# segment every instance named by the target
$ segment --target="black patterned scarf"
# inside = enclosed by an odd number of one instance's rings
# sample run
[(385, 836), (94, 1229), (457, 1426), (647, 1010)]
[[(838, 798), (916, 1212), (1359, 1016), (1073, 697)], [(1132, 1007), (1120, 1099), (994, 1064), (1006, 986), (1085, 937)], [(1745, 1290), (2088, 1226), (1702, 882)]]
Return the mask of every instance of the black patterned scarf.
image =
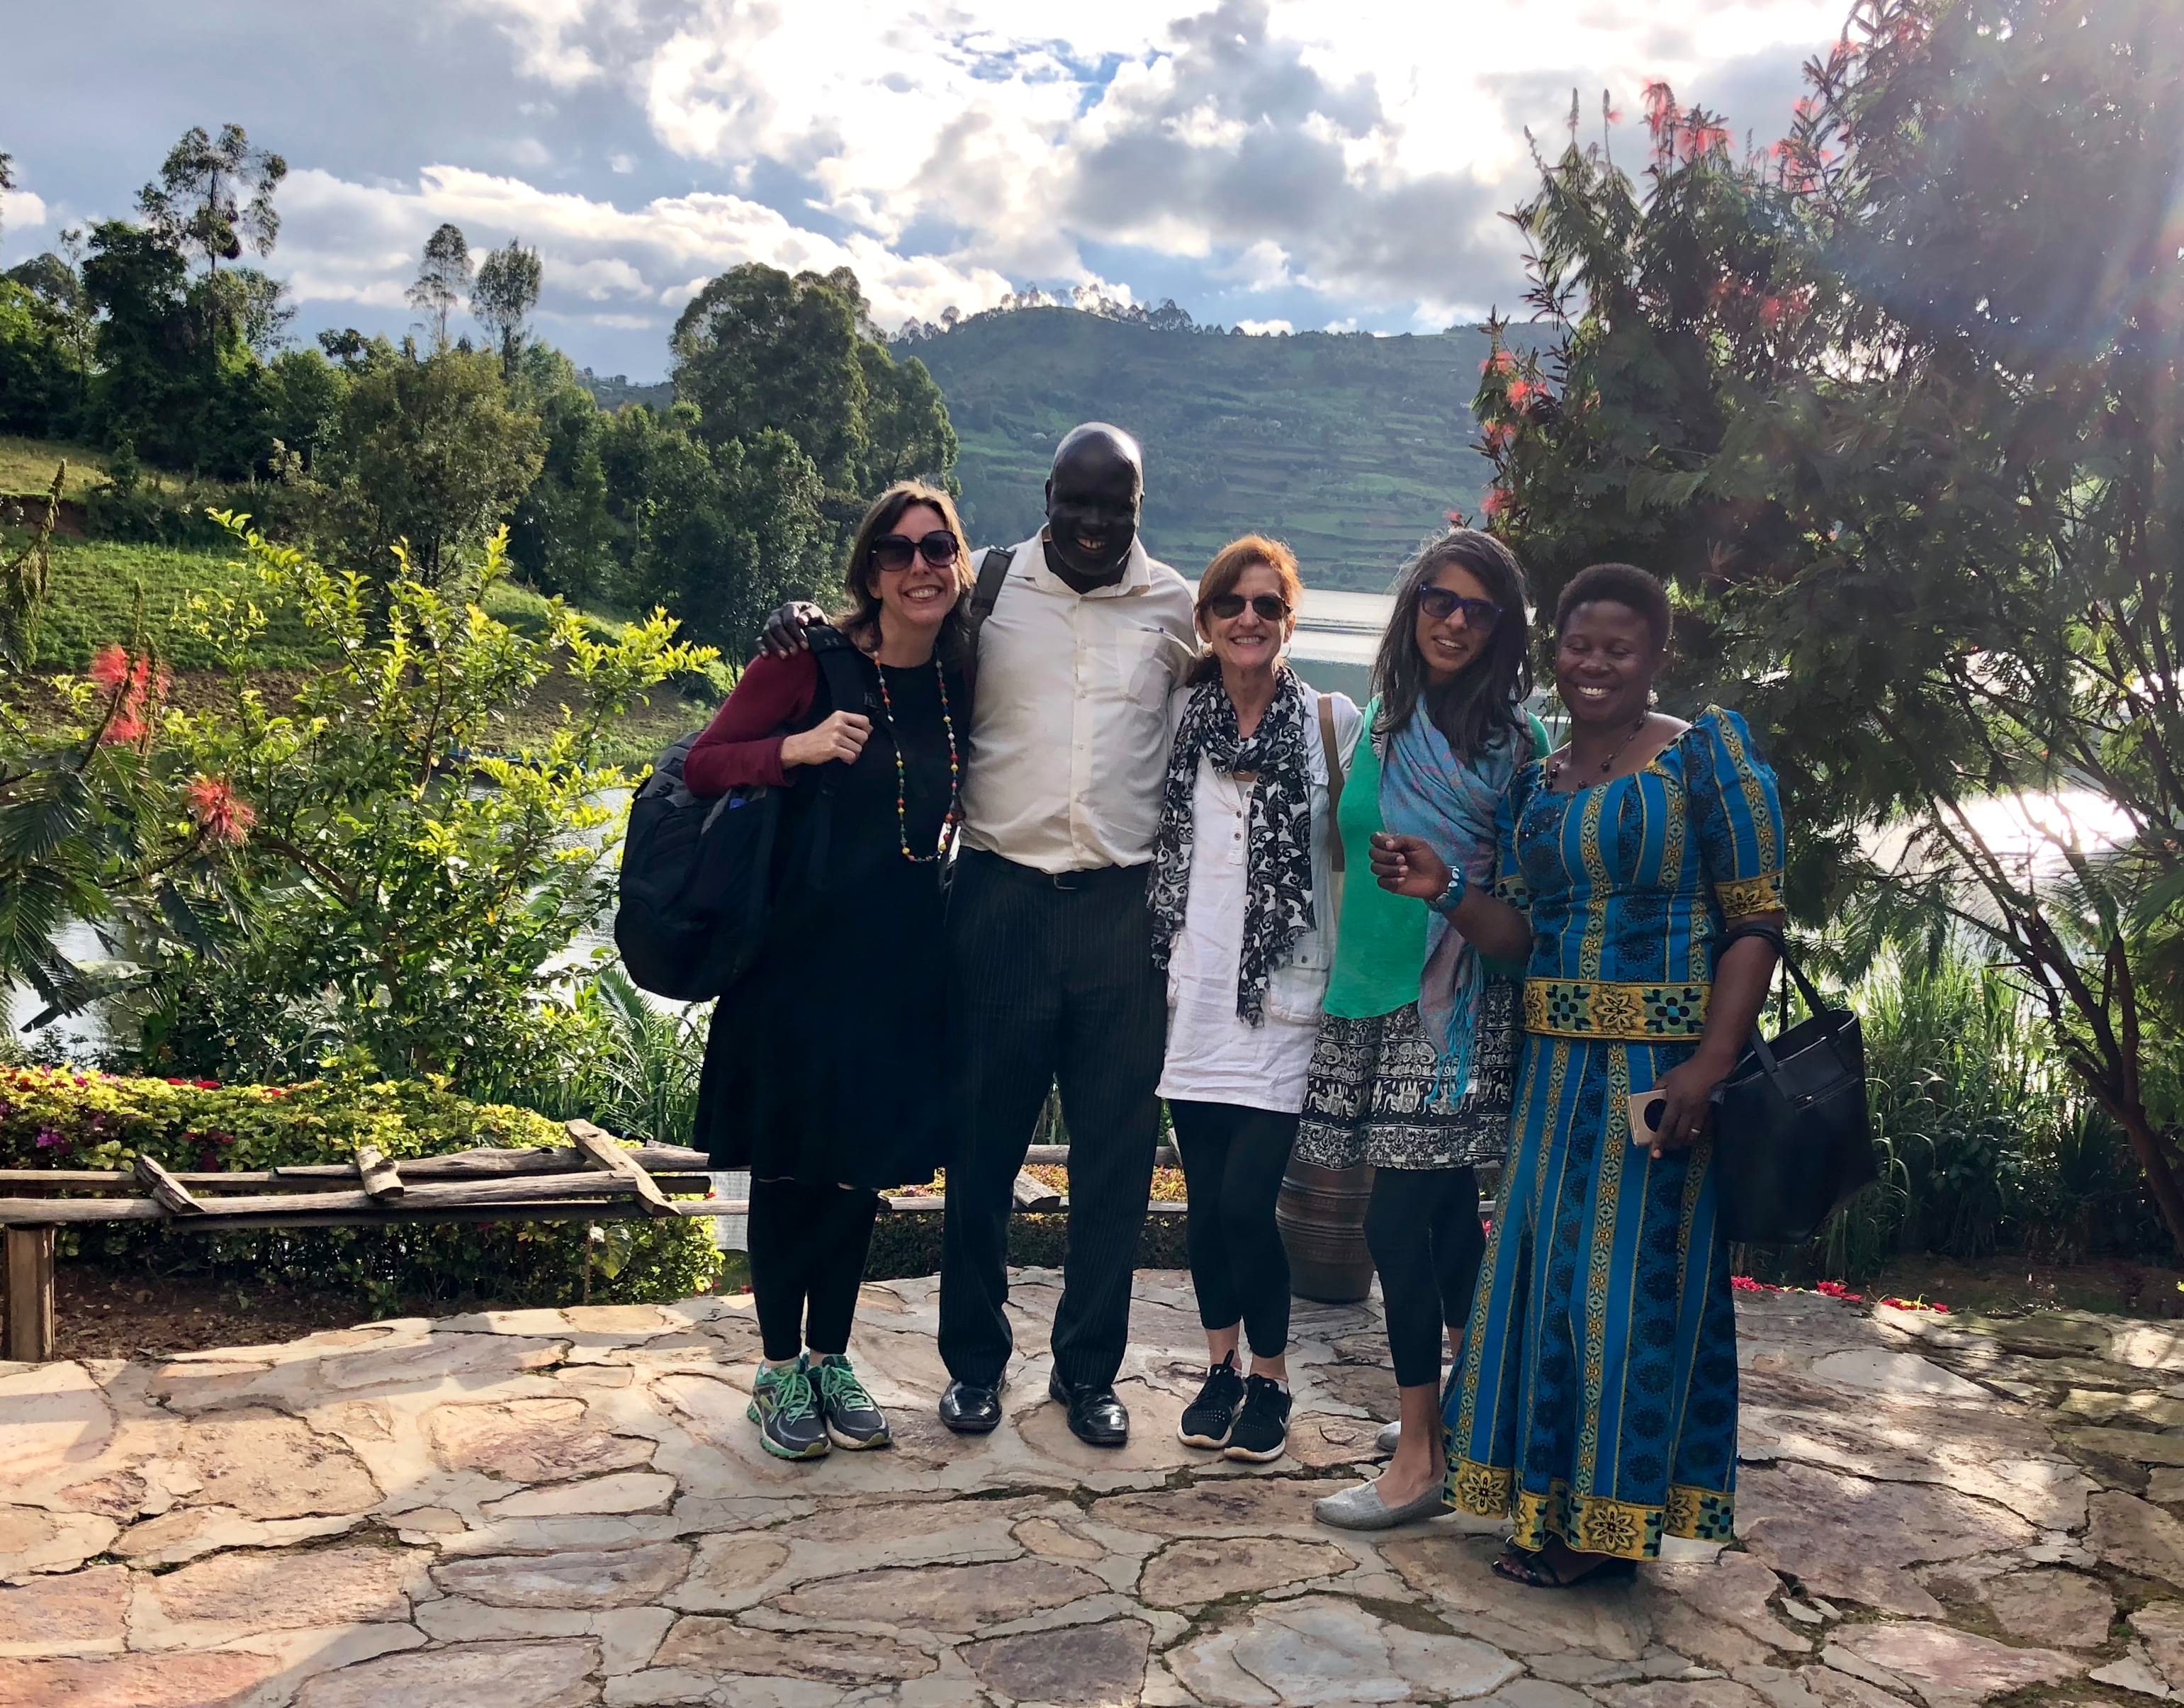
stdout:
[(1237, 1013), (1251, 1025), (1262, 1024), (1268, 976), (1301, 935), (1314, 927), (1311, 792), (1306, 762), (1305, 696), (1299, 681), (1286, 663), (1279, 665), (1276, 695), (1249, 740), (1241, 740), (1234, 706), (1217, 675), (1197, 684), (1190, 691), (1171, 753), (1155, 846), (1149, 899), (1156, 963), (1165, 970), (1185, 918), (1193, 854), (1195, 789), (1201, 756), (1225, 773), (1256, 773), (1249, 803), (1245, 910), (1238, 983)]

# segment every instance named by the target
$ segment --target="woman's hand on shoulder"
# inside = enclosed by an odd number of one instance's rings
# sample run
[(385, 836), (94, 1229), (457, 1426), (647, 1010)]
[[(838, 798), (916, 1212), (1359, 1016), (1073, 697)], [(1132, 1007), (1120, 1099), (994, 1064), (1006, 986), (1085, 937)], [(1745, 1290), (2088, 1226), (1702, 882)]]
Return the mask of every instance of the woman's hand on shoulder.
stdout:
[(1373, 834), (1369, 845), (1369, 864), (1380, 887), (1392, 893), (1429, 902), (1441, 897), (1450, 883), (1449, 867), (1426, 841), (1418, 837), (1381, 832)]
[(858, 757), (871, 733), (871, 720), (861, 714), (837, 711), (811, 729), (791, 734), (783, 739), (780, 757), (784, 769), (822, 764), (836, 761), (850, 764)]

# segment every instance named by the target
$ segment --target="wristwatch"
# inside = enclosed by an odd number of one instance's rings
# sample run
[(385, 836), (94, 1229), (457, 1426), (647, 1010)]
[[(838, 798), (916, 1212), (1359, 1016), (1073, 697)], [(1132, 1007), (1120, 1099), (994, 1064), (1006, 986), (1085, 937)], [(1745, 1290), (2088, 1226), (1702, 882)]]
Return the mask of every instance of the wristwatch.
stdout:
[(1468, 890), (1468, 878), (1461, 867), (1451, 867), (1448, 884), (1440, 896), (1429, 904), (1433, 910), (1446, 916), (1452, 913), (1463, 900)]

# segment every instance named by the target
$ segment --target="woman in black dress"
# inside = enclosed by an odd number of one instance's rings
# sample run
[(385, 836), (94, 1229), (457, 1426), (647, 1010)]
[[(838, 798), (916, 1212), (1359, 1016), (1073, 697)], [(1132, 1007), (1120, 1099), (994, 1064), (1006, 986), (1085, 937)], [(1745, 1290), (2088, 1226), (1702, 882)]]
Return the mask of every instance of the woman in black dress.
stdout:
[(929, 1179), (944, 1157), (944, 1019), (940, 864), (956, 823), (970, 712), (959, 597), (969, 584), (969, 552), (952, 501), (941, 491), (909, 482), (892, 487), (867, 511), (844, 572), (850, 605), (835, 622), (855, 646), (865, 689), (861, 705), (833, 706), (812, 653), (754, 659), (685, 762), (685, 783), (700, 796), (749, 785), (787, 788), (767, 938), (752, 968), (717, 1004), (701, 1075), (696, 1139), (718, 1168), (751, 1171), (748, 1252), (764, 1351), (749, 1410), (768, 1452), (789, 1460), (889, 1444), (888, 1421), (855, 1376), (845, 1351), (881, 1190)]

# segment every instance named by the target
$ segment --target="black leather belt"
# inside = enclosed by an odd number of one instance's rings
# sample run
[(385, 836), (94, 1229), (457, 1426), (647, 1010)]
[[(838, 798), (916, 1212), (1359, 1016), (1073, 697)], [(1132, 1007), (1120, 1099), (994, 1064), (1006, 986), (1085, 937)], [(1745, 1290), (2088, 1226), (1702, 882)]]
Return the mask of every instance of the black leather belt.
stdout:
[(1131, 881), (1144, 882), (1148, 865), (1113, 865), (1051, 873), (1015, 862), (989, 851), (966, 849), (958, 855), (960, 860), (974, 862), (1011, 880), (1071, 893)]

